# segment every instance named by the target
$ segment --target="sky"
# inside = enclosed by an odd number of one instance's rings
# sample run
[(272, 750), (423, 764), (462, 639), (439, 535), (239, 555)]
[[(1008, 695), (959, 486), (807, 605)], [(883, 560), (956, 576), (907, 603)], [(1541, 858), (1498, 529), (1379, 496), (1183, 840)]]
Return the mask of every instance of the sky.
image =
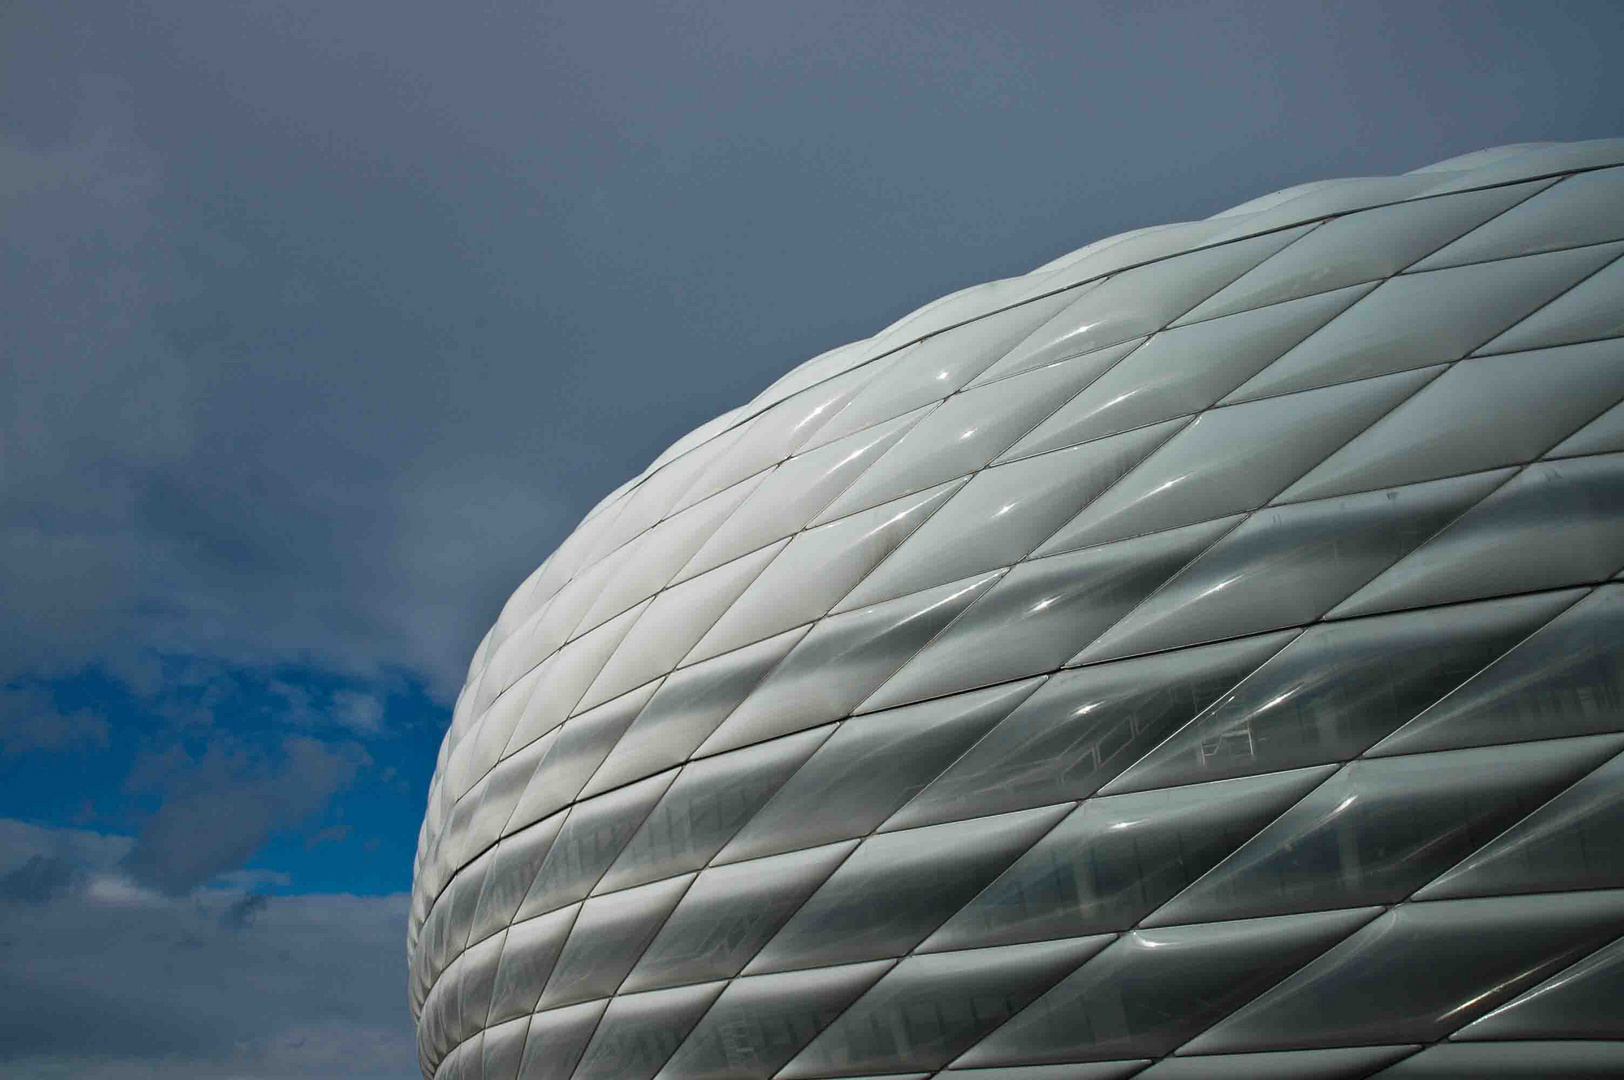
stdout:
[(1444, 3), (759, 3), (81, 2), (0, 3), (0, 598), (0, 1071), (9, 1077), (417, 1077), (406, 991), (405, 926), (413, 850), (436, 750), (472, 652), (506, 596), (596, 502), (689, 429), (746, 400), (801, 360), (876, 331), (940, 294), (1023, 271), (1120, 230), (1203, 216), (1309, 179), (1399, 173), (1487, 145), (1624, 136), (1624, 6), (1614, 2)]

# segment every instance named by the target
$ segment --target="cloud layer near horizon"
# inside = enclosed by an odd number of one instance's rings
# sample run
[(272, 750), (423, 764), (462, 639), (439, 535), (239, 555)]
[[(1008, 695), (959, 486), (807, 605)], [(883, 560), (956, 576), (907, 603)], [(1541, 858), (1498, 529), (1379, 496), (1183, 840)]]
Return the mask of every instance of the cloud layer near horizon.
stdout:
[(213, 888), (176, 898), (144, 887), (120, 870), (131, 848), (131, 839), (80, 830), (50, 830), (0, 818), (0, 1002), (0, 1056), (7, 1076), (43, 1080), (160, 1075), (168, 1077), (355, 1077), (407, 1075), (415, 1053), (402, 990), (407, 896), (267, 895), (248, 888)]

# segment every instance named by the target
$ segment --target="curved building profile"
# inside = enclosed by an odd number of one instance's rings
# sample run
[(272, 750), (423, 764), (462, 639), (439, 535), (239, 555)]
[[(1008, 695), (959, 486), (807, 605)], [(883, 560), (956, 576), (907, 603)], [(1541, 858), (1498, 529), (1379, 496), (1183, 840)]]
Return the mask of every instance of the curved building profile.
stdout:
[(514, 594), (475, 655), (439, 758), (417, 856), (410, 936), (411, 997), (425, 1077), (506, 1080), (818, 1080), (866, 1076), (993, 1080), (1624, 1075), (1624, 155), (1624, 141), (1499, 147), (1396, 176), (1305, 184), (1210, 217), (1102, 240), (1023, 276), (964, 290), (794, 369), (752, 401), (687, 435), (605, 500)]

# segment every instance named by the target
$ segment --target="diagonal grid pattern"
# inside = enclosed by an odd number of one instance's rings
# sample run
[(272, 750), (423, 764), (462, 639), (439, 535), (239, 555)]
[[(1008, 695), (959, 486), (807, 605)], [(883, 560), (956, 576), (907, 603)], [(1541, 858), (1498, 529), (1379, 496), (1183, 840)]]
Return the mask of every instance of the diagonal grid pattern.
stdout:
[[(1374, 182), (1330, 183), (1199, 223), (1149, 230), (931, 305), (871, 339), (811, 360), (745, 408), (691, 435), (600, 505), (517, 592), (476, 654), (437, 763), (417, 856), (410, 936), (411, 996), (425, 1077), (825, 1078), (1089, 1064), (1099, 1075), (1163, 1077), (1220, 1059), (1352, 1077), (1462, 1052), (1449, 1038), (1542, 1039), (1522, 1020), (1545, 980), (1582, 1006), (1607, 980), (1581, 973), (1624, 928), (1624, 847), (1601, 823), (1624, 817), (1624, 458), (1605, 425), (1624, 397), (1623, 295), (1620, 142), (1534, 147)], [(1393, 990), (1459, 953), (1460, 926), (1523, 935), (1419, 996)], [(1339, 1024), (1312, 1019), (1301, 1002), (1363, 988), (1376, 1002)], [(1591, 1020), (1584, 1052), (1624, 1068), (1624, 1026)], [(1530, 863), (1530, 844), (1564, 856)]]

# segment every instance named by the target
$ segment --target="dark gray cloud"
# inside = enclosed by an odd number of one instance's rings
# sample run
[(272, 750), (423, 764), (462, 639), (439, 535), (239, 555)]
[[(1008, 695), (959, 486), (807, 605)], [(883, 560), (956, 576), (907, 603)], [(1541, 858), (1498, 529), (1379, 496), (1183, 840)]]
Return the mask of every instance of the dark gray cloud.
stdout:
[(1611, 58), (1624, 19), (1616, 5), (1210, 4), (983, 5), (764, 4), (493, 6), (311, 4), (125, 5), (96, 15), (26, 1), (8, 6), (0, 46), (6, 108), (2, 283), (12, 301), (1, 396), (0, 562), (7, 569), (0, 672), (70, 671), (90, 660), (133, 674), (151, 649), (263, 664), (302, 658), (346, 672), (411, 671), (448, 697), (499, 601), (596, 499), (691, 426), (747, 397), (796, 361), (882, 326), (911, 307), (969, 283), (1020, 271), (1121, 228), (1204, 215), (1269, 189), (1327, 176), (1398, 171), (1490, 143), (1614, 134), (1624, 85)]
[(156, 789), (161, 796), (158, 808), (145, 823), (121, 867), (137, 882), (171, 896), (182, 896), (223, 873), (240, 868), (275, 832), (295, 828), (325, 807), (334, 794), (351, 782), (369, 759), (358, 743), (327, 743), (303, 736), (285, 736), (274, 754), (267, 754), (217, 736), (195, 760), (177, 745), (161, 756), (139, 763), (126, 786), (137, 792)]
[(56, 754), (99, 750), (108, 747), (109, 724), (106, 718), (87, 708), (79, 708), (65, 713), (56, 708), (49, 694), (37, 687), (21, 686), (0, 689), (0, 757), (15, 756), (34, 751), (43, 751)]
[(255, 920), (270, 904), (270, 896), (256, 893), (245, 895), (229, 903), (219, 916), (219, 924), (227, 929), (244, 930), (252, 926)]
[(35, 854), (20, 865), (0, 875), (0, 902), (13, 902), (34, 905), (40, 905), (68, 894), (77, 881), (76, 868), (64, 858)]

